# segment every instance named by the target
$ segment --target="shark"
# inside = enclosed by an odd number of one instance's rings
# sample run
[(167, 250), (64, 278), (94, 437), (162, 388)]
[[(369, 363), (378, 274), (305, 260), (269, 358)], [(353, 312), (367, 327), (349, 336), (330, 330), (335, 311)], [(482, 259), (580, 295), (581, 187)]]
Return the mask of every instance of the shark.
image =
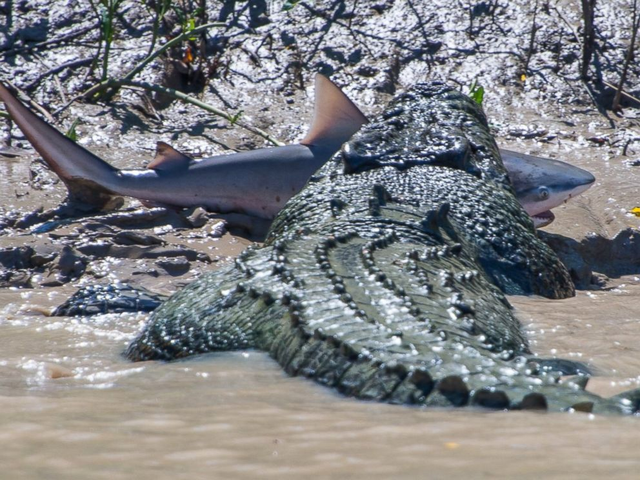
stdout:
[(550, 211), (590, 188), (597, 179), (588, 171), (559, 160), (529, 155), (500, 148), (500, 153), (506, 170), (519, 202), (531, 218), (536, 228), (541, 228), (550, 224), (555, 220), (555, 215)]
[(156, 155), (145, 169), (131, 170), (117, 169), (73, 141), (42, 120), (12, 95), (5, 87), (0, 85), (0, 96), (12, 118), (35, 149), (66, 185), (71, 201), (92, 205), (100, 209), (110, 205), (114, 196), (127, 196), (137, 198), (148, 204), (182, 207), (200, 206), (219, 213), (240, 213), (264, 219), (273, 219), (289, 198), (301, 190), (311, 175), (323, 165), (368, 120), (343, 92), (326, 77), (316, 74), (314, 116), (310, 129), (300, 143), (212, 157), (197, 161), (163, 142), (158, 143)]
[[(99, 209), (110, 209), (122, 204), (122, 196), (137, 198), (146, 205), (160, 205), (176, 207), (202, 206), (208, 210), (223, 214), (243, 214), (263, 220), (272, 220), (289, 199), (301, 190), (312, 175), (334, 155), (349, 138), (368, 122), (367, 118), (340, 88), (323, 75), (317, 74), (315, 78), (315, 100), (313, 121), (305, 137), (297, 144), (258, 149), (195, 160), (163, 142), (158, 142), (156, 156), (145, 169), (117, 169), (53, 128), (24, 105), (0, 83), (0, 98), (18, 127), (51, 169), (58, 175), (67, 187), (69, 200)], [(500, 149), (501, 156), (518, 199), (538, 228), (550, 224), (556, 217), (549, 211), (589, 188), (595, 179), (589, 172), (564, 162)], [(244, 220), (241, 226), (250, 229)]]

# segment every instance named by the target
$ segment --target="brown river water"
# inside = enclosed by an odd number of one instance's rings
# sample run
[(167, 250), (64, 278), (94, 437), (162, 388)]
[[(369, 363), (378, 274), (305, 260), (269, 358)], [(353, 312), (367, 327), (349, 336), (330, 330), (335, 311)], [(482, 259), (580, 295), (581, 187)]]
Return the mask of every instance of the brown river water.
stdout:
[[(75, 291), (73, 284), (58, 288), (0, 291), (0, 479), (182, 478), (517, 478), (638, 478), (640, 474), (640, 418), (615, 418), (582, 414), (550, 414), (471, 410), (432, 410), (354, 401), (302, 378), (289, 378), (268, 355), (254, 351), (212, 354), (174, 363), (129, 363), (120, 354), (146, 320), (147, 315), (115, 314), (84, 318), (49, 317), (44, 315)], [(537, 353), (581, 360), (593, 365), (598, 373), (588, 388), (605, 396), (640, 386), (640, 274), (610, 280), (605, 290), (580, 291), (574, 298), (556, 301), (535, 297), (510, 297)], [(603, 179), (585, 195), (557, 211), (558, 220), (549, 229), (576, 238), (588, 231), (613, 234), (619, 226), (638, 226), (638, 219), (620, 213), (634, 200), (635, 184), (625, 168), (594, 163), (585, 165)], [(16, 197), (24, 189), (25, 168), (14, 161), (1, 161), (0, 170), (5, 187), (1, 200), (23, 207), (36, 201), (37, 193)], [(216, 249), (238, 248), (223, 238)], [(61, 190), (48, 199), (54, 206), (61, 196)]]

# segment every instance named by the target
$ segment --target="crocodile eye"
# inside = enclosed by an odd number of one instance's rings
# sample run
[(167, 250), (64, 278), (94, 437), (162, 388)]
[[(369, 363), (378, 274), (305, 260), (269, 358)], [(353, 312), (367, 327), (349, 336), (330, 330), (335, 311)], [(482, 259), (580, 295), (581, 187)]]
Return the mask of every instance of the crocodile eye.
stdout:
[(548, 189), (544, 187), (540, 187), (538, 191), (538, 193), (539, 199), (543, 201), (549, 198), (549, 191)]

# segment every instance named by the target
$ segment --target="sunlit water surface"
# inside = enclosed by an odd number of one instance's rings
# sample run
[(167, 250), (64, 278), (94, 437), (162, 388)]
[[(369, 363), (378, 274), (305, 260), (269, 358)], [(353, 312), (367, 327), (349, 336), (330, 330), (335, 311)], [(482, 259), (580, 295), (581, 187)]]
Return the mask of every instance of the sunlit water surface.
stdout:
[[(273, 360), (259, 351), (215, 354), (169, 364), (153, 363), (131, 364), (120, 354), (148, 318), (144, 315), (107, 315), (84, 319), (46, 317), (42, 313), (63, 302), (75, 289), (0, 290), (0, 479), (185, 478), (342, 478), (637, 478), (640, 473), (640, 418), (596, 417), (584, 414), (547, 414), (461, 410), (431, 410), (353, 401), (304, 379), (287, 377)], [(587, 362), (599, 372), (588, 388), (606, 396), (640, 386), (640, 278), (633, 276), (613, 280), (611, 290), (579, 292), (575, 298), (557, 301), (534, 297), (511, 297), (534, 350), (543, 357), (558, 356)], [(549, 229), (576, 238), (591, 230), (610, 235), (620, 228), (638, 223), (623, 211), (635, 201), (636, 188), (624, 184), (634, 181), (623, 164), (595, 163), (587, 165), (604, 182), (558, 211), (559, 222)], [(11, 187), (0, 192), (4, 208), (28, 208), (41, 200), (55, 206), (64, 195), (63, 189), (40, 191), (27, 188), (28, 162), (2, 161), (0, 175)], [(5, 244), (19, 240), (11, 236), (4, 239)]]
[[(0, 425), (0, 462), (3, 478), (304, 478), (566, 478), (636, 478), (639, 471), (640, 418), (595, 417), (585, 414), (550, 414), (464, 410), (430, 410), (363, 402), (346, 398), (304, 379), (287, 377), (273, 360), (261, 352), (213, 354), (169, 364), (151, 362), (132, 364), (120, 355), (147, 317), (143, 315), (104, 315), (86, 319), (45, 317), (40, 312), (64, 299), (69, 291), (50, 291), (4, 291), (0, 293)], [(638, 385), (640, 372), (639, 322), (640, 306), (630, 301), (640, 293), (640, 286), (632, 279), (626, 284), (607, 292), (580, 292), (576, 298), (559, 301), (518, 297), (512, 299), (537, 351), (543, 355), (557, 355), (589, 361), (598, 367), (600, 375), (593, 388), (608, 395)]]

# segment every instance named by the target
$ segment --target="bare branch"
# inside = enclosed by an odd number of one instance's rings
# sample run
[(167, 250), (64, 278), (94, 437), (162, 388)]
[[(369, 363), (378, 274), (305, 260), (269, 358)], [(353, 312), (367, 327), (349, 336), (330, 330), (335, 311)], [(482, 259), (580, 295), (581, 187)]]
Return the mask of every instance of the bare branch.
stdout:
[(640, 27), (640, 15), (637, 9), (637, 0), (634, 0), (633, 4), (632, 33), (630, 43), (627, 52), (620, 79), (612, 105), (612, 111), (620, 111), (620, 102), (623, 91), (623, 86), (626, 80), (629, 65), (634, 55), (633, 56), (638, 31)]
[(121, 87), (135, 89), (143, 89), (149, 91), (153, 91), (171, 96), (184, 102), (192, 104), (223, 118), (230, 122), (232, 125), (236, 125), (261, 137), (276, 146), (283, 146), (285, 144), (261, 129), (248, 125), (238, 120), (238, 115), (232, 115), (186, 94), (174, 89), (144, 82), (138, 82), (123, 80), (109, 80), (102, 83), (103, 88), (116, 87)]
[(580, 68), (580, 72), (582, 80), (588, 80), (588, 75), (589, 67), (595, 46), (595, 36), (594, 19), (596, 0), (581, 0), (583, 12), (584, 26), (582, 48), (582, 60)]

